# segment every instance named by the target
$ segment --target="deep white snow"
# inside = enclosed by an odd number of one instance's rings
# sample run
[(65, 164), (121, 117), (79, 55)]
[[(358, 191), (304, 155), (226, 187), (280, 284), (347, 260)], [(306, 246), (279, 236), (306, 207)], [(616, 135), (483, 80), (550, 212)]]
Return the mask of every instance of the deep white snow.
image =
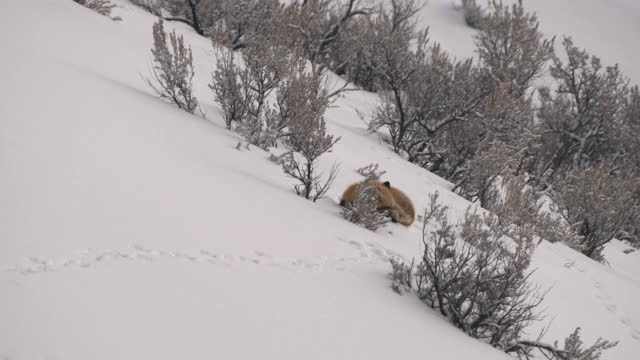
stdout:
[[(415, 257), (420, 251), (420, 222), (408, 228), (393, 223), (375, 234), (343, 220), (336, 202), (347, 184), (361, 179), (354, 169), (379, 162), (387, 179), (410, 195), (419, 209), (423, 208), (429, 194), (439, 190), (455, 221), (470, 204), (449, 191), (451, 184), (399, 158), (367, 130), (355, 110), (368, 114), (377, 102), (375, 95), (362, 92), (349, 93), (326, 114), (330, 131), (342, 138), (333, 152), (321, 160), (325, 170), (335, 161), (341, 164), (340, 174), (328, 197), (314, 204), (296, 196), (291, 190), (292, 181), (258, 149), (236, 151), (237, 135), (225, 130), (208, 85), (215, 62), (211, 43), (181, 24), (166, 24), (183, 34), (193, 49), (196, 69), (195, 90), (208, 119), (192, 116), (158, 99), (141, 78), (149, 74), (152, 16), (122, 0), (115, 13), (125, 20), (116, 23), (68, 0), (1, 1), (0, 44), (0, 297), (0, 359), (174, 359), (178, 358), (263, 359), (510, 359), (506, 355), (461, 333), (411, 295), (400, 296), (389, 289), (388, 256)], [(640, 350), (640, 254), (624, 254), (625, 244), (615, 242), (607, 250), (610, 267), (596, 263), (562, 245), (543, 242), (534, 255), (535, 279), (543, 288), (552, 287), (544, 304), (551, 324), (544, 341), (561, 340), (580, 325), (587, 344), (600, 336), (621, 342), (606, 358), (636, 360)], [(628, 74), (638, 80), (637, 54), (619, 50), (640, 35), (638, 22), (625, 28), (612, 18), (638, 19), (640, 10), (633, 0), (604, 2), (592, 0), (535, 1), (529, 5), (539, 13), (544, 32), (579, 30), (574, 39), (607, 61), (619, 61)], [(421, 14), (423, 23), (432, 26), (432, 36), (459, 57), (473, 55), (472, 31), (466, 27), (450, 1), (431, 0)], [(551, 3), (581, 3), (583, 13)], [(598, 40), (581, 29), (600, 33), (601, 39), (620, 39), (615, 44)], [(530, 329), (534, 338), (539, 327)]]

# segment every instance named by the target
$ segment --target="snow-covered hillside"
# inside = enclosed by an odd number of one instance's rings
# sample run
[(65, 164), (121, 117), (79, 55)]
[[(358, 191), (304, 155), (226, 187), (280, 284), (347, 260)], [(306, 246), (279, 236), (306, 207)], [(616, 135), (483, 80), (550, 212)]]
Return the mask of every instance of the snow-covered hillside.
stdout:
[[(393, 223), (375, 234), (342, 219), (336, 200), (349, 183), (362, 179), (354, 170), (370, 163), (380, 163), (389, 181), (411, 195), (418, 209), (425, 207), (428, 195), (438, 190), (456, 220), (470, 204), (450, 191), (451, 184), (399, 158), (366, 129), (356, 110), (367, 113), (377, 104), (374, 94), (350, 92), (326, 114), (330, 132), (343, 137), (333, 152), (321, 159), (324, 170), (337, 160), (341, 171), (328, 197), (314, 204), (293, 194), (292, 183), (262, 150), (237, 150), (238, 135), (226, 130), (208, 85), (215, 62), (211, 43), (182, 24), (165, 24), (183, 34), (194, 51), (196, 77), (193, 85), (208, 119), (187, 114), (158, 99), (143, 81), (150, 69), (151, 25), (157, 19), (123, 0), (116, 1), (122, 22), (115, 22), (67, 0), (1, 1), (0, 42), (2, 46), (0, 77), (0, 359), (174, 359), (178, 358), (263, 359), (415, 359), (419, 358), (492, 360), (510, 357), (464, 334), (412, 296), (399, 296), (389, 288), (387, 257), (395, 255), (409, 259), (420, 253), (420, 222), (408, 228)], [(587, 344), (601, 336), (621, 343), (607, 352), (610, 359), (635, 360), (640, 352), (640, 254), (623, 254), (624, 244), (614, 243), (607, 250), (610, 267), (593, 262), (562, 245), (543, 242), (536, 252), (534, 280), (544, 287), (552, 286), (544, 304), (552, 322), (545, 341), (564, 339), (577, 326), (581, 326)], [(423, 12), (435, 39), (459, 56), (473, 54), (471, 34), (448, 0), (431, 0)], [(603, 37), (632, 40), (640, 34), (637, 23), (624, 32), (612, 18), (620, 14), (638, 20), (640, 9), (630, 0), (616, 0), (585, 14), (573, 26), (601, 32)], [(614, 50), (624, 42), (601, 45), (585, 33), (575, 35), (576, 40), (607, 61), (619, 61), (630, 76), (640, 80), (635, 54)], [(572, 6), (558, 7), (556, 18), (546, 19), (549, 0), (529, 2), (540, 14), (542, 25), (554, 24), (569, 34)], [(601, 16), (608, 26), (589, 28), (588, 16)], [(596, 5), (599, 1), (572, 1)]]

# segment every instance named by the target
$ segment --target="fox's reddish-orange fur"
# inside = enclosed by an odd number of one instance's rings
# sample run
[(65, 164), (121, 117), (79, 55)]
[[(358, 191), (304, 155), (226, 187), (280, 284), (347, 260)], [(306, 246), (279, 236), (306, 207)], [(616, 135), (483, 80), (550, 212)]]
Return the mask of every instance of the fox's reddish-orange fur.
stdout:
[(379, 196), (378, 201), (378, 209), (383, 210), (388, 210), (392, 220), (407, 226), (413, 223), (415, 216), (414, 206), (408, 196), (398, 189), (390, 186), (389, 182), (382, 182), (375, 180), (366, 180), (368, 181), (355, 183), (349, 186), (343, 193), (340, 204), (344, 206), (353, 203), (357, 194), (358, 188), (361, 185), (368, 187), (374, 187), (378, 190)]

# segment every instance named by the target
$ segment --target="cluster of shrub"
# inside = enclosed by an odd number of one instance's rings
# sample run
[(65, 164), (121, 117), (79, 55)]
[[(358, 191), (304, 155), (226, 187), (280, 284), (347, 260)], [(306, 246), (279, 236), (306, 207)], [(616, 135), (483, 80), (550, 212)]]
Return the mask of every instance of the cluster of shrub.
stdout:
[[(536, 202), (543, 196), (559, 216), (543, 218), (544, 229), (552, 227), (562, 236), (550, 234), (549, 240), (561, 240), (590, 257), (603, 262), (603, 246), (615, 237), (638, 243), (640, 234), (640, 184), (637, 170), (640, 163), (640, 148), (636, 140), (640, 134), (640, 91), (625, 78), (618, 66), (603, 67), (599, 59), (576, 46), (570, 38), (564, 38), (565, 61), (554, 53), (554, 39), (546, 39), (539, 30), (537, 16), (526, 11), (521, 1), (510, 6), (494, 1), (484, 10), (473, 0), (464, 0), (462, 6), (467, 23), (478, 29), (476, 36), (477, 59), (454, 60), (437, 44), (431, 44), (427, 30), (419, 30), (414, 18), (419, 9), (415, 0), (395, 0), (376, 7), (365, 7), (362, 0), (313, 0), (283, 4), (276, 0), (133, 0), (170, 20), (183, 21), (200, 34), (211, 37), (220, 50), (211, 88), (223, 110), (227, 126), (242, 133), (249, 143), (265, 148), (288, 142), (294, 152), (284, 159), (288, 173), (303, 183), (298, 192), (315, 199), (329, 186), (307, 167), (338, 140), (327, 135), (322, 116), (336, 92), (328, 93), (325, 76), (328, 69), (364, 89), (377, 92), (383, 100), (368, 120), (372, 132), (385, 128), (389, 144), (397, 154), (455, 183), (454, 191), (492, 212), (510, 178), (522, 178), (536, 193)], [(322, 131), (313, 144), (303, 144), (295, 134), (304, 129), (315, 135), (309, 124)], [(554, 86), (537, 88), (535, 81), (548, 71)], [(185, 99), (187, 111), (194, 111), (196, 105)]]
[[(296, 193), (314, 201), (323, 196), (337, 174), (335, 165), (324, 181), (317, 169), (317, 160), (340, 140), (327, 133), (323, 114), (331, 102), (344, 88), (329, 92), (326, 77), (329, 70), (363, 89), (377, 92), (383, 100), (367, 120), (371, 131), (383, 135), (394, 151), (408, 160), (453, 182), (455, 192), (491, 211), (491, 216), (468, 215), (458, 227), (447, 223), (444, 209), (434, 199), (423, 220), (424, 255), (416, 267), (393, 260), (394, 289), (415, 291), (421, 299), (468, 333), (520, 358), (529, 358), (535, 349), (555, 359), (595, 359), (614, 343), (601, 340), (585, 349), (577, 331), (566, 339), (564, 348), (522, 339), (523, 327), (539, 318), (536, 308), (543, 298), (529, 283), (528, 268), (535, 244), (541, 239), (561, 241), (595, 260), (603, 261), (602, 248), (615, 237), (637, 242), (640, 235), (640, 144), (640, 92), (616, 66), (603, 66), (598, 58), (577, 47), (569, 37), (563, 40), (564, 55), (560, 56), (554, 52), (555, 39), (546, 39), (540, 31), (536, 15), (526, 11), (521, 1), (509, 6), (493, 0), (485, 10), (473, 0), (463, 0), (464, 20), (478, 30), (475, 36), (477, 59), (454, 59), (429, 39), (428, 30), (419, 28), (414, 20), (419, 8), (416, 0), (393, 0), (371, 8), (358, 0), (310, 0), (281, 3), (277, 0), (137, 0), (133, 1), (168, 20), (189, 24), (197, 33), (211, 38), (219, 54), (210, 86), (221, 109), (227, 127), (241, 134), (247, 143), (266, 149), (281, 145), (290, 150), (278, 158), (286, 174), (297, 180)], [(193, 56), (181, 37), (165, 33), (162, 20), (154, 25), (154, 72), (151, 87), (189, 113), (198, 111), (198, 101), (192, 94)], [(384, 223), (374, 209), (375, 194), (363, 192), (360, 210), (351, 208), (346, 216), (373, 229)], [(537, 87), (536, 80), (548, 72), (553, 86)]]
[[(532, 256), (539, 238), (536, 234), (535, 225), (523, 223), (515, 224), (504, 220), (495, 214), (483, 215), (467, 212), (463, 221), (456, 226), (448, 222), (447, 209), (438, 203), (438, 193), (430, 197), (430, 203), (424, 213), (422, 235), (424, 251), (418, 264), (407, 264), (398, 259), (391, 259), (392, 271), (392, 287), (397, 293), (411, 292), (416, 294), (420, 300), (446, 318), (454, 325), (466, 333), (520, 359), (535, 359), (540, 354), (549, 360), (599, 360), (604, 351), (618, 344), (599, 337), (591, 346), (585, 346), (580, 336), (580, 328), (576, 328), (565, 340), (561, 348), (557, 341), (552, 344), (541, 342), (544, 331), (534, 340), (528, 340), (526, 330), (532, 323), (544, 320), (544, 315), (539, 309), (546, 292), (529, 282), (532, 272), (529, 268)], [(513, 205), (524, 200), (531, 194), (516, 191), (509, 191), (509, 200), (502, 200), (498, 206), (502, 213), (519, 209)]]
[[(293, 24), (311, 25), (307, 18), (314, 18), (310, 13), (317, 10), (310, 5), (291, 4), (286, 6), (275, 0), (259, 1), (210, 1), (202, 0), (170, 1), (160, 2), (139, 2), (155, 13), (169, 12), (170, 16), (164, 16), (164, 21), (175, 20), (189, 24), (197, 33), (211, 37), (217, 53), (217, 62), (210, 87), (220, 107), (227, 128), (238, 132), (247, 143), (266, 150), (280, 145), (290, 150), (273, 159), (279, 163), (286, 175), (296, 180), (297, 184), (294, 188), (297, 194), (314, 201), (324, 196), (336, 177), (338, 168), (335, 164), (324, 177), (318, 170), (318, 159), (332, 148), (340, 140), (327, 132), (324, 114), (331, 102), (341, 90), (329, 91), (326, 69), (308, 65), (309, 52), (312, 47), (322, 47), (306, 36), (307, 32), (296, 28)], [(192, 91), (193, 55), (181, 36), (165, 32), (162, 18), (153, 28), (154, 46), (152, 50), (154, 65), (152, 77), (147, 83), (162, 97), (168, 99), (187, 112), (193, 113), (198, 110), (198, 102)]]
[[(561, 218), (546, 217), (543, 229), (551, 225), (564, 237), (552, 236), (549, 240), (560, 239), (589, 257), (603, 262), (602, 249), (615, 237), (638, 241), (640, 217), (640, 178), (637, 171), (640, 160), (640, 153), (636, 139), (640, 132), (640, 92), (637, 86), (631, 86), (617, 66), (604, 67), (598, 58), (577, 47), (569, 37), (563, 40), (566, 61), (554, 53), (554, 39), (543, 39), (535, 14), (526, 12), (521, 1), (510, 6), (494, 1), (484, 14), (473, 1), (465, 1), (475, 12), (474, 26), (479, 29), (475, 37), (477, 60), (453, 60), (436, 44), (430, 45), (426, 31), (417, 31), (412, 23), (393, 21), (408, 18), (413, 11), (410, 1), (393, 2), (392, 16), (354, 22), (352, 26), (367, 28), (355, 32), (371, 39), (348, 38), (358, 55), (346, 73), (348, 79), (380, 93), (383, 101), (369, 121), (372, 130), (387, 129), (392, 148), (407, 159), (451, 181), (457, 193), (493, 212), (504, 188), (511, 178), (523, 178), (536, 193), (536, 202), (543, 195)], [(535, 88), (536, 80), (548, 70), (554, 84), (550, 87)]]

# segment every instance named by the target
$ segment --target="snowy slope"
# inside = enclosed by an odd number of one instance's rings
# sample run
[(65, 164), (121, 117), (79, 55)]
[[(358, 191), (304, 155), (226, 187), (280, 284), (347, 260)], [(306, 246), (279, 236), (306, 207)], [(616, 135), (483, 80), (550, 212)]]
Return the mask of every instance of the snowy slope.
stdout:
[[(34, 0), (0, 3), (4, 18), (0, 26), (0, 40), (3, 45), (0, 75), (0, 273), (0, 358), (13, 359), (173, 359), (177, 358), (354, 359), (418, 358), (427, 355), (440, 359), (509, 359), (505, 355), (463, 334), (411, 296), (399, 296), (389, 289), (387, 258), (393, 254), (409, 258), (419, 253), (420, 223), (408, 228), (393, 224), (375, 234), (342, 220), (336, 202), (345, 185), (360, 179), (354, 169), (378, 161), (391, 182), (411, 195), (419, 210), (433, 191), (440, 190), (455, 219), (460, 217), (469, 204), (451, 192), (449, 183), (400, 159), (369, 133), (355, 109), (367, 113), (375, 106), (375, 95), (351, 92), (327, 113), (330, 131), (342, 137), (333, 153), (322, 160), (325, 169), (338, 160), (342, 169), (329, 197), (314, 204), (293, 195), (290, 181), (259, 149), (236, 151), (237, 136), (225, 130), (207, 85), (215, 61), (210, 43), (180, 24), (167, 25), (184, 34), (194, 51), (196, 66), (195, 91), (207, 114), (207, 119), (191, 116), (157, 99), (140, 78), (149, 72), (152, 17), (122, 0), (116, 13), (125, 19), (115, 23), (67, 0)], [(536, 278), (543, 286), (553, 286), (545, 303), (554, 319), (546, 341), (565, 337), (575, 326), (583, 326), (586, 342), (601, 336), (622, 341), (610, 354), (612, 359), (634, 359), (640, 351), (640, 310), (634, 305), (640, 298), (640, 263), (637, 254), (621, 255), (621, 245), (613, 249), (611, 269), (591, 261), (563, 246), (544, 243), (535, 254)], [(443, 34), (472, 34), (459, 22), (442, 18)]]

